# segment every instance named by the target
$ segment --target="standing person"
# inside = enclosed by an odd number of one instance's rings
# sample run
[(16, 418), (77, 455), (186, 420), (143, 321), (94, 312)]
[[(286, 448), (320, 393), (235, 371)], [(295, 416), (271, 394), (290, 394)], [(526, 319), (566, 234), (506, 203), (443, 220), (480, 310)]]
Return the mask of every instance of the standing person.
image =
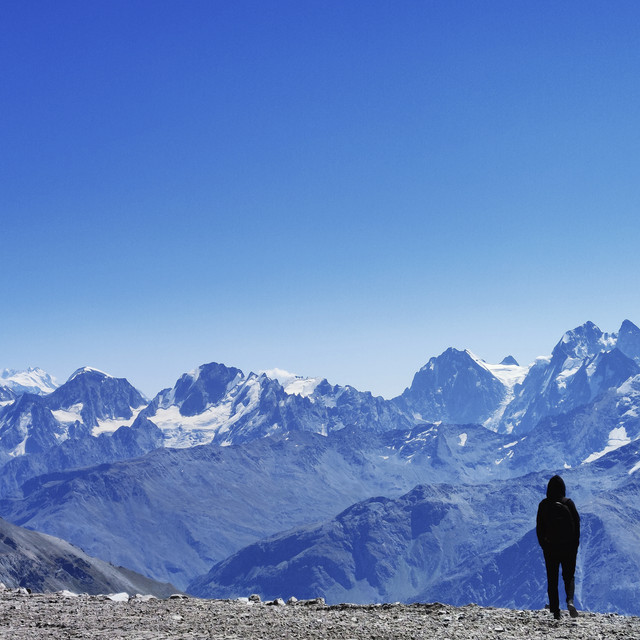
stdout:
[(546, 568), (548, 588), (549, 605), (555, 619), (560, 619), (558, 584), (559, 568), (561, 564), (566, 595), (567, 607), (571, 617), (577, 617), (578, 613), (573, 603), (575, 583), (574, 577), (580, 536), (580, 518), (573, 501), (566, 497), (566, 489), (564, 481), (558, 474), (549, 480), (545, 499), (540, 502), (537, 513), (536, 530), (539, 543), (543, 550)]

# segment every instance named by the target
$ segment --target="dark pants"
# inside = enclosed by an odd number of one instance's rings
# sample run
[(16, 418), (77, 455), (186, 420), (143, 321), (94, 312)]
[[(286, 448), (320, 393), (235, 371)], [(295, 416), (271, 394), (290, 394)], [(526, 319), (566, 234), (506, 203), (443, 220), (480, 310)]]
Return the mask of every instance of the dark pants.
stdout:
[(574, 578), (576, 562), (577, 549), (561, 550), (555, 550), (545, 549), (544, 554), (547, 576), (549, 604), (551, 612), (559, 611), (558, 579), (559, 575), (559, 567), (562, 566), (562, 573), (565, 589), (567, 602), (574, 599), (575, 580)]

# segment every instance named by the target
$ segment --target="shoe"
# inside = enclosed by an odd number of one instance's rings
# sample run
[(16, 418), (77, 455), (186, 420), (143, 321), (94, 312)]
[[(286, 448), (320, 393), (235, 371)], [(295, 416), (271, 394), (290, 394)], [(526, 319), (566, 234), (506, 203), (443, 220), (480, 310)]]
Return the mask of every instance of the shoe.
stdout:
[(567, 606), (569, 613), (572, 618), (576, 618), (580, 615), (574, 605), (573, 601), (567, 601)]
[(558, 610), (554, 611), (553, 610), (553, 615), (555, 620), (557, 620), (561, 619), (561, 612)]

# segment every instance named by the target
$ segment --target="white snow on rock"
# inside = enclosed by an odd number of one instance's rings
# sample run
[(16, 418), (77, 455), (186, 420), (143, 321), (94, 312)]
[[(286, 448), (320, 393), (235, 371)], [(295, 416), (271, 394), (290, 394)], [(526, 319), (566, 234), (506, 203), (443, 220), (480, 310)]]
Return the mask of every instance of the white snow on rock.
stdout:
[(54, 410), (51, 412), (57, 421), (65, 425), (70, 425), (77, 421), (82, 422), (81, 412), (83, 409), (83, 403), (77, 403), (65, 409)]
[(459, 441), (459, 443), (458, 441), (459, 446), (464, 447), (467, 441), (468, 435), (467, 433), (461, 433), (458, 437)]
[(38, 367), (31, 368), (21, 371), (10, 369), (4, 369), (0, 374), (0, 385), (8, 388), (18, 393), (25, 393), (25, 392), (45, 395), (52, 392), (59, 386), (55, 378)]
[(89, 366), (85, 366), (80, 368), (73, 372), (69, 378), (68, 378), (67, 382), (71, 381), (79, 375), (86, 373), (97, 373), (105, 377), (109, 377), (109, 378), (113, 377), (103, 371)]
[(132, 410), (132, 417), (128, 419), (118, 418), (98, 420), (98, 426), (93, 427), (92, 431), (92, 435), (96, 437), (104, 433), (109, 434), (113, 433), (122, 426), (131, 427), (140, 412), (147, 405), (142, 405), (142, 406)]
[(610, 432), (607, 445), (602, 451), (593, 453), (584, 460), (582, 464), (587, 464), (600, 458), (606, 454), (631, 442), (631, 440), (628, 436), (625, 427), (619, 427), (614, 429)]
[[(165, 438), (164, 446), (172, 448), (187, 448), (212, 442), (216, 435), (225, 433), (244, 416), (251, 413), (258, 406), (260, 398), (260, 381), (256, 375), (252, 374), (241, 384), (231, 389), (218, 404), (212, 405), (200, 413), (193, 416), (184, 416), (180, 414), (180, 410), (177, 404), (159, 408), (150, 419), (163, 431)], [(235, 402), (239, 395), (245, 393), (248, 389), (248, 403)]]
[(629, 471), (628, 474), (630, 475), (634, 473), (640, 469), (640, 461), (634, 465)]
[(467, 349), (468, 355), (473, 358), (475, 362), (486, 370), (502, 383), (505, 388), (505, 397), (497, 409), (482, 425), (493, 431), (497, 430), (506, 408), (514, 398), (514, 390), (516, 385), (522, 383), (528, 372), (531, 366), (495, 364), (488, 363), (472, 352)]
[(529, 366), (514, 365), (492, 364), (486, 362), (474, 354), (467, 350), (477, 363), (488, 371), (501, 382), (508, 389), (513, 390), (516, 384), (521, 383), (524, 379), (529, 370)]
[(115, 593), (106, 595), (107, 598), (112, 601), (117, 602), (127, 602), (129, 601), (129, 597), (128, 593), (124, 592), (119, 592), (121, 593)]
[(305, 397), (311, 396), (318, 385), (322, 382), (323, 378), (320, 377), (308, 378), (303, 377), (278, 368), (260, 371), (260, 373), (266, 375), (268, 378), (276, 380), (281, 384), (285, 392), (290, 395), (297, 395)]

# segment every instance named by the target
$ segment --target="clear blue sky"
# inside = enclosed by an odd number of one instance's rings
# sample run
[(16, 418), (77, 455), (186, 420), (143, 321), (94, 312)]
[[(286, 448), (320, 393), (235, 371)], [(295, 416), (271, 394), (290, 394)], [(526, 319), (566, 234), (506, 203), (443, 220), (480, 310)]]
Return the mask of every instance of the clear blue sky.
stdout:
[(624, 317), (640, 324), (640, 2), (571, 1), (211, 0), (204, 1), (26, 0), (0, 6), (0, 173), (0, 254), (4, 305), (0, 317), (0, 367), (41, 366), (63, 381), (77, 366), (90, 365), (127, 378), (150, 396), (199, 364), (215, 360), (248, 371), (276, 367), (392, 397), (402, 391), (419, 367), (449, 346), (470, 349), (491, 362), (511, 353), (524, 363), (551, 350), (564, 331), (590, 319), (605, 330), (617, 330)]

